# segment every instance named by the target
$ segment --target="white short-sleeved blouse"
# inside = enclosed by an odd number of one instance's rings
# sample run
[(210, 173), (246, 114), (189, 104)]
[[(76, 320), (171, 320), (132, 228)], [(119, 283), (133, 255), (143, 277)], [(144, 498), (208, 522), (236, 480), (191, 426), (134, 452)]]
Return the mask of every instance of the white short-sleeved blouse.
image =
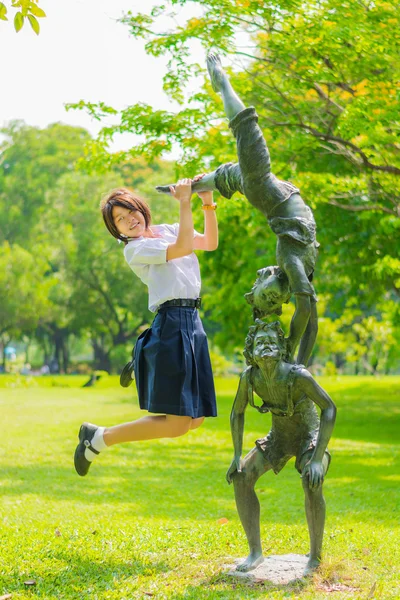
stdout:
[(125, 259), (135, 274), (148, 286), (149, 296), (149, 311), (156, 312), (161, 303), (168, 300), (180, 298), (198, 298), (200, 294), (201, 280), (198, 259), (193, 252), (189, 255), (168, 261), (166, 257), (167, 247), (176, 241), (180, 224), (176, 223), (172, 225), (164, 224), (152, 227), (152, 231), (162, 237), (150, 238), (141, 236), (128, 242), (124, 249)]

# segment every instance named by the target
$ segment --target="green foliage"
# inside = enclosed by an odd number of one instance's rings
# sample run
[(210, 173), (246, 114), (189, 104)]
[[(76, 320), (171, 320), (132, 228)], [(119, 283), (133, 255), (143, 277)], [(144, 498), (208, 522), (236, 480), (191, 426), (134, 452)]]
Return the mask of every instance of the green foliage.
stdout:
[(388, 373), (391, 367), (396, 367), (400, 358), (398, 330), (393, 323), (393, 316), (391, 312), (383, 310), (382, 313), (366, 315), (358, 308), (348, 309), (343, 315), (335, 319), (324, 316), (319, 319), (319, 329), (315, 355), (328, 358), (329, 365), (327, 364), (324, 371), (327, 374), (332, 374), (346, 365), (357, 372)]
[(231, 361), (227, 360), (225, 356), (218, 350), (219, 349), (215, 347), (210, 349), (210, 356), (214, 377), (218, 377), (227, 376), (235, 372), (241, 372), (235, 364)]
[(44, 201), (45, 194), (56, 182), (62, 173), (73, 170), (75, 161), (82, 155), (82, 146), (91, 137), (84, 129), (56, 123), (42, 129), (31, 127), (20, 121), (13, 121), (0, 131), (4, 139), (0, 146), (0, 210), (1, 216), (0, 243), (6, 240), (11, 243), (24, 243), (30, 236), (33, 229), (41, 218), (45, 208)]
[(45, 275), (49, 267), (41, 255), (36, 257), (16, 244), (11, 247), (8, 243), (4, 243), (0, 248), (0, 337), (6, 334), (10, 337), (33, 332), (41, 321), (45, 319), (50, 306), (48, 296), (55, 281)]
[[(36, 18), (42, 18), (47, 16), (43, 9), (38, 6), (38, 0), (12, 0), (11, 5), (13, 9), (17, 9), (14, 15), (14, 27), (16, 32), (19, 32), (23, 26), (26, 18), (27, 18), (34, 32), (38, 35), (40, 31), (40, 25)], [(7, 21), (8, 19), (8, 7), (2, 2), (0, 2), (0, 19)]]
[[(333, 378), (320, 381), (338, 404), (338, 419), (331, 444), (332, 462), (323, 488), (328, 508), (321, 568), (313, 577), (287, 586), (244, 582), (225, 576), (226, 565), (247, 554), (247, 543), (236, 512), (232, 486), (226, 484), (224, 476), (233, 455), (229, 429), (229, 416), (238, 378), (217, 380), (219, 418), (207, 420), (202, 427), (181, 438), (120, 445), (100, 454), (84, 481), (73, 471), (72, 456), (81, 422), (87, 419), (106, 426), (141, 416), (131, 389), (121, 389), (114, 377), (101, 379), (95, 388), (79, 389), (83, 378), (68, 377), (75, 387), (41, 387), (52, 378), (42, 377), (38, 386), (25, 389), (0, 389), (0, 408), (3, 428), (0, 473), (3, 512), (0, 524), (0, 595), (12, 594), (13, 599), (137, 600), (153, 596), (167, 600), (255, 600), (293, 598), (312, 600), (377, 597), (392, 600), (399, 598), (398, 492), (399, 472), (399, 378)], [(266, 555), (308, 552), (308, 542), (302, 486), (292, 459), (277, 477), (271, 472), (262, 477), (256, 489), (260, 500), (263, 549)], [(245, 450), (253, 448), (255, 439), (267, 432), (271, 418), (249, 409), (246, 414)], [(26, 580), (35, 580), (36, 586), (24, 586)]]

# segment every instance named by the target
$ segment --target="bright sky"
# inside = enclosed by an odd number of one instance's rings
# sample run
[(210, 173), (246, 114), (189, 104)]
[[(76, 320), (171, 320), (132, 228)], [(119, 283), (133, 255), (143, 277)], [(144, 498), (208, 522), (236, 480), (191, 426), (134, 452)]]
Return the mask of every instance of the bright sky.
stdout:
[[(156, 0), (40, 0), (39, 4), (47, 14), (47, 18), (40, 19), (41, 31), (38, 37), (27, 22), (19, 33), (15, 32), (12, 21), (0, 21), (1, 80), (3, 84), (0, 94), (0, 126), (11, 119), (22, 119), (30, 125), (44, 127), (48, 124), (57, 121), (85, 127), (94, 135), (101, 126), (81, 111), (65, 111), (64, 104), (82, 99), (95, 102), (100, 100), (118, 109), (138, 102), (148, 103), (156, 108), (173, 109), (162, 89), (162, 78), (166, 70), (167, 58), (147, 56), (144, 49), (144, 41), (130, 38), (128, 27), (116, 22), (124, 12), (131, 10), (134, 14), (143, 10), (149, 11)], [(126, 147), (128, 140), (116, 142), (116, 148)], [(205, 56), (199, 54), (196, 60), (203, 61)], [(11, 8), (8, 15), (14, 14)]]

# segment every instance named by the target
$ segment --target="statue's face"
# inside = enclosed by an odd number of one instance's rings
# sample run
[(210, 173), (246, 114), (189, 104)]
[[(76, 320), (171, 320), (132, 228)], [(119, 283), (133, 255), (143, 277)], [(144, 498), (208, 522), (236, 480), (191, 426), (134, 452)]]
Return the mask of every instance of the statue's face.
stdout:
[(278, 277), (277, 273), (278, 269), (274, 267), (268, 267), (258, 271), (258, 277), (250, 293), (245, 294), (246, 301), (253, 307), (253, 315), (254, 319), (261, 318), (271, 314), (282, 315), (282, 302), (288, 302), (290, 295), (287, 279), (285, 276)]
[(265, 361), (274, 360), (278, 360), (281, 358), (283, 349), (282, 348), (277, 333), (273, 331), (265, 331), (261, 330), (255, 335), (253, 346), (253, 357), (256, 364), (261, 364)]

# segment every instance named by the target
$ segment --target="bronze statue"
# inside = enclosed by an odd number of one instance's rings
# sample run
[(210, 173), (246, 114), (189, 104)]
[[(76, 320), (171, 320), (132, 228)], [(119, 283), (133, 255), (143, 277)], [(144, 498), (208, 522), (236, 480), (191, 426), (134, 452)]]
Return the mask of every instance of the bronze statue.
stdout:
[[(260, 535), (260, 507), (254, 487), (260, 476), (272, 469), (277, 474), (291, 457), (296, 457), (296, 469), (301, 473), (305, 499), (305, 507), (310, 539), (310, 551), (305, 573), (311, 572), (320, 563), (325, 517), (325, 504), (322, 492), (322, 484), (331, 459), (327, 447), (335, 422), (336, 408), (328, 394), (320, 387), (306, 368), (317, 335), (318, 323), (315, 291), (312, 282), (317, 255), (316, 227), (312, 211), (304, 202), (297, 187), (288, 182), (279, 180), (271, 171), (270, 157), (267, 145), (257, 122), (255, 108), (246, 108), (233, 89), (217, 55), (211, 53), (206, 60), (214, 91), (221, 93), (229, 124), (236, 139), (239, 162), (225, 164), (191, 185), (194, 192), (217, 189), (224, 197), (229, 198), (237, 191), (245, 195), (248, 200), (266, 216), (269, 226), (277, 236), (276, 256), (278, 265), (259, 269), (257, 280), (245, 298), (253, 308), (254, 326), (250, 327), (246, 340), (245, 356), (248, 367), (242, 374), (231, 414), (231, 427), (234, 449), (234, 458), (226, 476), (228, 482), (234, 485), (237, 509), (249, 543), (250, 554), (238, 570), (249, 571), (257, 567), (263, 560)], [(248, 404), (263, 413), (272, 412), (272, 427), (267, 436), (256, 441), (256, 447), (241, 459), (244, 427), (244, 414)], [(282, 304), (288, 301), (293, 293), (296, 306), (287, 340), (278, 322), (268, 324), (259, 319), (269, 315), (282, 313)], [(254, 391), (263, 402), (260, 407), (254, 403)], [(169, 186), (158, 186), (158, 191), (169, 194)], [(294, 356), (299, 343), (298, 364), (294, 364)], [(314, 405), (321, 409), (320, 420)]]
[[(260, 506), (254, 487), (260, 476), (272, 469), (277, 475), (291, 457), (296, 457), (296, 467), (301, 475), (305, 498), (305, 507), (310, 539), (310, 552), (305, 574), (316, 568), (320, 561), (325, 518), (325, 503), (322, 491), (322, 485), (331, 460), (327, 447), (335, 422), (336, 408), (330, 397), (317, 383), (305, 367), (283, 361), (286, 351), (284, 334), (278, 322), (269, 324), (257, 319), (255, 325), (251, 327), (246, 339), (244, 355), (249, 366), (242, 374), (231, 414), (231, 428), (234, 450), (234, 457), (226, 476), (228, 483), (233, 482), (237, 509), (248, 540), (250, 555), (237, 569), (241, 571), (248, 571), (258, 566), (263, 560), (260, 535)], [(256, 447), (241, 460), (244, 425), (244, 413), (249, 403), (261, 413), (272, 412), (272, 427), (267, 436), (256, 441)], [(253, 392), (261, 398), (263, 404), (259, 407), (254, 403)], [(315, 404), (321, 409), (321, 418), (319, 422)]]
[[(229, 198), (237, 191), (245, 195), (248, 200), (265, 215), (272, 230), (278, 236), (276, 254), (278, 266), (263, 283), (257, 295), (247, 295), (247, 301), (254, 306), (254, 316), (258, 317), (273, 314), (280, 314), (282, 302), (287, 302), (291, 294), (295, 295), (296, 309), (291, 322), (288, 344), (289, 355), (292, 360), (298, 345), (302, 339), (298, 358), (298, 362), (306, 363), (305, 356), (310, 355), (316, 336), (316, 296), (312, 281), (317, 255), (316, 226), (311, 209), (306, 205), (300, 195), (298, 188), (288, 182), (279, 180), (272, 172), (269, 151), (261, 130), (257, 124), (258, 117), (253, 107), (246, 108), (233, 89), (229, 79), (223, 69), (218, 55), (208, 54), (207, 65), (213, 89), (221, 94), (226, 114), (230, 121), (229, 125), (236, 139), (239, 163), (221, 165), (217, 170), (191, 185), (194, 192), (217, 189), (224, 197)], [(169, 186), (158, 186), (157, 191), (169, 194)], [(310, 319), (312, 315), (310, 329), (306, 329)]]

